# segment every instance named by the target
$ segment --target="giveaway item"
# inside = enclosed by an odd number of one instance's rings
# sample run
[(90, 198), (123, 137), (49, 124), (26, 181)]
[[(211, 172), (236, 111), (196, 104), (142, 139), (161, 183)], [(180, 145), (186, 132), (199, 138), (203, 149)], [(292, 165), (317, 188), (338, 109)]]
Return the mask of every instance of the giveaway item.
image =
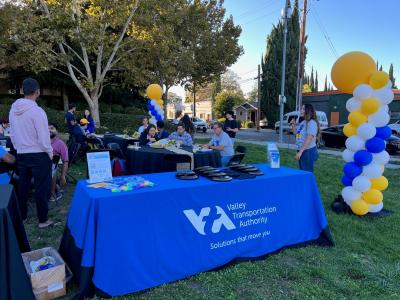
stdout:
[(44, 256), (38, 260), (32, 261), (30, 263), (30, 267), (32, 271), (32, 273), (38, 272), (44, 270), (49, 269), (55, 266), (56, 263), (54, 258), (50, 256)]
[(210, 177), (211, 180), (220, 182), (224, 182), (231, 181), (233, 178), (229, 176), (221, 176), (217, 177)]
[(267, 143), (267, 161), (269, 162), (270, 166), (270, 168), (279, 168), (280, 166), (280, 155), (279, 150), (276, 144), (274, 143)]
[(177, 172), (176, 174), (176, 178), (182, 180), (195, 180), (199, 178), (199, 176), (194, 172)]

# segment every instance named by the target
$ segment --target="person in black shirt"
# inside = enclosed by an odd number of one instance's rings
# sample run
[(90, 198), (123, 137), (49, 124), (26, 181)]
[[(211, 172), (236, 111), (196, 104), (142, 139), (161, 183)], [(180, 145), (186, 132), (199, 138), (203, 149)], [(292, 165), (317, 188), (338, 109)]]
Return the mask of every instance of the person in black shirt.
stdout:
[(232, 111), (227, 111), (225, 114), (226, 119), (224, 123), (224, 130), (229, 136), (232, 140), (232, 143), (234, 143), (236, 135), (236, 134), (239, 130), (237, 125), (237, 121), (234, 118), (234, 112)]
[(155, 142), (159, 140), (158, 139), (156, 132), (156, 128), (155, 125), (151, 124), (149, 124), (147, 128), (141, 133), (139, 141), (139, 145), (141, 146), (150, 145), (150, 144)]
[(73, 132), (75, 121), (74, 113), (76, 109), (76, 105), (72, 103), (69, 104), (69, 109), (65, 116), (66, 124), (67, 122), (68, 131), (70, 135), (73, 135)]

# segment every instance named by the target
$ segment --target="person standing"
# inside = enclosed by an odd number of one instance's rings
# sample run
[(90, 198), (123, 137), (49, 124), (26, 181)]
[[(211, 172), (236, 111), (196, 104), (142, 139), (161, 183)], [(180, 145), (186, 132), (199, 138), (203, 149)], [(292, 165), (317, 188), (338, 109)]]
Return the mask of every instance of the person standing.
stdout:
[(18, 199), (23, 220), (27, 218), (27, 210), (28, 195), (31, 184), (32, 175), (34, 180), (35, 197), (39, 222), (38, 228), (46, 228), (54, 223), (48, 219), (48, 203), (51, 185), (52, 163), (53, 150), (51, 146), (47, 116), (43, 109), (37, 105), (37, 100), (40, 94), (40, 88), (38, 82), (30, 77), (24, 80), (22, 85), (24, 97), (17, 100), (13, 103), (10, 112), (10, 131), (11, 140), (17, 152), (18, 168), (19, 173), (18, 192)]
[(74, 103), (70, 103), (69, 105), (69, 109), (66, 114), (65, 117), (66, 122), (69, 134), (70, 134), (70, 137), (73, 133), (73, 130), (75, 118), (74, 113), (76, 110), (76, 106)]
[(229, 136), (232, 140), (232, 144), (234, 144), (235, 140), (236, 134), (239, 130), (238, 128), (236, 119), (234, 117), (234, 112), (232, 111), (227, 111), (225, 114), (226, 120), (225, 118), (224, 126), (224, 130)]
[(139, 127), (138, 132), (141, 134), (146, 130), (149, 125), (149, 119), (146, 117), (144, 117), (142, 121), (142, 123), (143, 125)]
[(317, 139), (320, 133), (320, 128), (314, 107), (310, 104), (304, 104), (300, 112), (301, 117), (305, 119), (298, 125), (298, 128), (296, 128), (294, 118), (290, 124), (294, 133), (296, 138), (296, 144), (298, 148), (297, 153), (295, 157), (299, 162), (299, 169), (312, 172), (314, 171), (314, 163), (318, 158), (317, 143)]
[(92, 116), (90, 111), (85, 109), (83, 119), (86, 119), (89, 123), (87, 125), (87, 132), (91, 134), (93, 134), (95, 130), (95, 125), (94, 120)]
[(183, 114), (185, 115), (181, 118), (179, 123), (183, 123), (184, 127), (186, 132), (190, 134), (192, 137), (192, 139), (195, 132), (195, 128), (193, 123), (190, 118), (187, 114)]
[(211, 141), (210, 140), (209, 144), (203, 146), (203, 148), (206, 148), (214, 150), (220, 151), (221, 157), (221, 162), (223, 166), (227, 166), (228, 165), (230, 160), (234, 154), (233, 144), (231, 139), (226, 132), (223, 131), (223, 124), (219, 122), (217, 122), (213, 124), (213, 128), (214, 134)]

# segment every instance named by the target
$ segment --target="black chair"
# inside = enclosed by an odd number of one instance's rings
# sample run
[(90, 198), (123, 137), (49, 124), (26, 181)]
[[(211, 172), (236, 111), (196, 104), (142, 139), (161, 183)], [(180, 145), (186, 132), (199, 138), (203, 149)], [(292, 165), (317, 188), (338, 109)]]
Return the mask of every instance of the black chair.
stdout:
[(233, 155), (228, 164), (228, 166), (236, 164), (240, 164), (244, 158), (245, 154), (243, 153), (237, 153)]
[(70, 173), (70, 168), (72, 164), (76, 162), (77, 158), (79, 157), (79, 153), (81, 146), (81, 145), (73, 140), (72, 140), (68, 148), (68, 154), (69, 158), (68, 167), (68, 171), (66, 175), (66, 180), (67, 178), (68, 183), (76, 184), (77, 183), (77, 179), (72, 175)]
[(246, 147), (244, 146), (237, 146), (235, 150), (235, 152), (244, 153), (248, 152), (247, 151)]
[(116, 154), (119, 159), (124, 159), (125, 161), (125, 156), (119, 144), (117, 143), (108, 143), (107, 145), (107, 149), (111, 149), (115, 151)]

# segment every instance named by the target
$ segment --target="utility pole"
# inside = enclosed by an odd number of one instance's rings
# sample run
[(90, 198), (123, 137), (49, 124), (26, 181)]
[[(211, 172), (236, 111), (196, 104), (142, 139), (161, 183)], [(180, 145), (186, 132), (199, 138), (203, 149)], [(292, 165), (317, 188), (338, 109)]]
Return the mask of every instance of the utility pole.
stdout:
[(261, 130), (260, 129), (261, 111), (261, 78), (260, 63), (258, 66), (258, 74), (257, 79), (258, 87), (257, 96), (258, 94), (257, 100), (258, 98), (257, 107), (257, 119), (256, 117), (257, 123), (257, 131)]
[(284, 96), (285, 86), (286, 64), (286, 54), (287, 42), (288, 20), (288, 13), (290, 2), (290, 0), (286, 0), (284, 11), (284, 29), (283, 44), (282, 65), (281, 86), (281, 91), (279, 96), (280, 112), (280, 116), (279, 137), (279, 142), (283, 144), (283, 120), (284, 108), (284, 104), (286, 101), (285, 94)]
[(299, 112), (302, 106), (302, 101), (303, 79), (304, 74), (305, 54), (305, 34), (306, 28), (307, 6), (307, 0), (304, 0), (303, 7), (303, 13), (302, 24), (300, 34), (300, 50), (299, 48), (300, 53), (299, 60), (298, 87), (298, 92), (296, 96), (297, 100), (298, 107), (297, 109)]
[(193, 117), (196, 117), (196, 85), (194, 82), (193, 87)]

